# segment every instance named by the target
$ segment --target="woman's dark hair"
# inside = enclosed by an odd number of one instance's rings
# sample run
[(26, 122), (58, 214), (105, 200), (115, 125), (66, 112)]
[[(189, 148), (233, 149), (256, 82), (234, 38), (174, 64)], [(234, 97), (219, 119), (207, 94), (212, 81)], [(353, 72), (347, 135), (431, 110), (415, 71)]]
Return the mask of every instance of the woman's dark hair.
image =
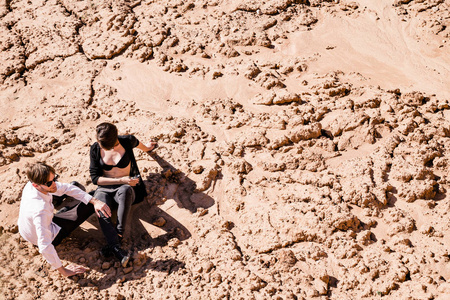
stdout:
[(107, 150), (112, 149), (115, 145), (117, 141), (118, 137), (118, 131), (117, 127), (113, 124), (106, 122), (105, 122), (98, 125), (97, 124), (96, 130), (97, 136), (97, 140), (101, 147)]

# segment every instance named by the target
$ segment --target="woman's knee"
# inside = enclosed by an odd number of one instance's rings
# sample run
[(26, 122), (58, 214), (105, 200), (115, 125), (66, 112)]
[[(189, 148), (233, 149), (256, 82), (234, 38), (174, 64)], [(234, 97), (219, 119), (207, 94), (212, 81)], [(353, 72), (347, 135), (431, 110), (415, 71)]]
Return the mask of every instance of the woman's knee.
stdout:
[(93, 197), (94, 197), (99, 200), (103, 202), (106, 202), (109, 197), (109, 195), (105, 192), (97, 189), (94, 194)]
[(129, 185), (122, 185), (119, 189), (117, 193), (121, 199), (125, 200), (127, 202), (132, 201), (130, 202), (134, 201), (135, 195), (134, 188)]
[(113, 206), (115, 202), (113, 196), (109, 195), (107, 192), (100, 190), (96, 190), (93, 197), (101, 201), (109, 206)]

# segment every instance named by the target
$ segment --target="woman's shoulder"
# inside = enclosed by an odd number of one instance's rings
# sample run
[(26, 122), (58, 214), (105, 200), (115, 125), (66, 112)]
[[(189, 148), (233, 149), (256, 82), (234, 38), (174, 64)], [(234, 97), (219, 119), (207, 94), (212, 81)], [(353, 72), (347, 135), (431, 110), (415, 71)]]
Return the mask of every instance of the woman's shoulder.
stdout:
[(118, 138), (120, 142), (123, 146), (125, 145), (130, 147), (133, 148), (137, 146), (138, 142), (137, 138), (133, 135), (119, 135)]
[(124, 140), (128, 140), (135, 139), (135, 136), (130, 134), (126, 135), (118, 135), (118, 139)]
[(100, 151), (100, 147), (98, 142), (93, 143), (90, 147), (90, 150), (91, 156), (94, 155), (99, 155)]
[(98, 142), (95, 142), (90, 146), (91, 150), (99, 149), (100, 147)]

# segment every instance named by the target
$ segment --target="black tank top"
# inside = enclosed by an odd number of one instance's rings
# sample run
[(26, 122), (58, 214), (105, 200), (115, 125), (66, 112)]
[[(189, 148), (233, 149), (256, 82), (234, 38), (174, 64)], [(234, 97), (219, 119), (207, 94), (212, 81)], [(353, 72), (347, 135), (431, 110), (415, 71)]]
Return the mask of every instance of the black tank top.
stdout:
[(124, 155), (121, 158), (119, 162), (115, 165), (111, 165), (105, 164), (102, 158), (100, 156), (100, 166), (101, 166), (103, 170), (110, 171), (114, 167), (122, 168), (122, 169), (127, 167), (130, 163), (130, 158), (129, 154), (125, 151)]

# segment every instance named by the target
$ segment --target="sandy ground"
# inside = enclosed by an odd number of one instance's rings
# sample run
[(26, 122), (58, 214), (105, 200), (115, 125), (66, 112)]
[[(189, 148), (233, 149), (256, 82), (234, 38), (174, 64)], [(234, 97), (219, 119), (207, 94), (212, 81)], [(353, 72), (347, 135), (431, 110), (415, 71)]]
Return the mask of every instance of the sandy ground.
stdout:
[[(48, 0), (18, 1), (0, 0), (0, 241), (0, 299), (10, 299), (450, 299), (450, 199), (448, 195), (450, 174), (450, 0), (359, 0), (355, 1), (291, 0), (190, 0), (97, 1)], [(65, 264), (76, 263), (90, 268), (88, 273), (68, 279), (51, 270), (36, 248), (19, 237), (16, 224), (22, 188), (26, 182), (24, 164), (41, 159), (55, 166), (63, 182), (79, 181), (90, 190), (96, 189), (88, 175), (89, 147), (95, 140), (94, 127), (102, 121), (116, 122), (121, 134), (133, 134), (145, 143), (154, 138), (161, 145), (153, 156), (135, 151), (150, 197), (132, 209), (132, 220), (124, 247), (134, 253), (130, 268), (121, 268), (116, 261), (101, 258), (98, 251), (105, 242), (93, 216), (57, 249)]]

